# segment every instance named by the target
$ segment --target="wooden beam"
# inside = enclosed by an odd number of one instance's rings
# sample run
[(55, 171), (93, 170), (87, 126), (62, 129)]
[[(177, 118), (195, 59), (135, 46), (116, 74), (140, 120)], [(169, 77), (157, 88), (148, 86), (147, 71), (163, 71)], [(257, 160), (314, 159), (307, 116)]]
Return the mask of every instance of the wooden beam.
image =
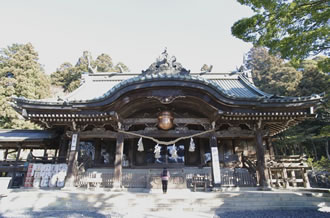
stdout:
[(84, 131), (80, 133), (80, 137), (81, 139), (96, 138), (117, 138), (118, 133), (113, 131), (108, 130), (102, 131), (103, 130), (96, 131), (90, 130), (92, 131)]
[[(210, 124), (210, 123), (209, 119), (205, 118), (174, 118), (173, 123), (176, 124), (194, 124), (199, 125)], [(137, 125), (141, 124), (152, 123), (156, 124), (158, 123), (158, 119), (156, 118), (127, 118), (129, 119), (124, 119), (123, 122), (124, 125)]]

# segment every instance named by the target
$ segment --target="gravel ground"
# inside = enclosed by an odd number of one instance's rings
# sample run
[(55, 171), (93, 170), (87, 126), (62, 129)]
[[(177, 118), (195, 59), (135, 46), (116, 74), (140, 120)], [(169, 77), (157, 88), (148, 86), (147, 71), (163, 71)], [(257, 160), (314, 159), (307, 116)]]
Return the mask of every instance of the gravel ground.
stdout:
[(330, 218), (330, 213), (322, 212), (316, 210), (310, 209), (304, 209), (302, 210), (269, 210), (247, 211), (227, 212), (223, 212), (216, 215), (208, 214), (204, 213), (196, 214), (189, 212), (180, 212), (180, 214), (176, 214), (176, 212), (155, 212), (143, 214), (121, 214), (112, 212), (104, 214), (94, 211), (53, 211), (33, 212), (29, 212), (22, 214), (18, 213), (14, 214), (9, 214), (4, 216), (0, 215), (0, 217), (9, 218), (9, 217), (22, 218), (62, 218), (76, 218), (80, 217), (101, 218), (124, 218), (129, 217), (140, 218), (138, 217), (150, 218), (154, 217), (155, 218), (175, 217), (188, 218), (249, 218), (310, 218)]

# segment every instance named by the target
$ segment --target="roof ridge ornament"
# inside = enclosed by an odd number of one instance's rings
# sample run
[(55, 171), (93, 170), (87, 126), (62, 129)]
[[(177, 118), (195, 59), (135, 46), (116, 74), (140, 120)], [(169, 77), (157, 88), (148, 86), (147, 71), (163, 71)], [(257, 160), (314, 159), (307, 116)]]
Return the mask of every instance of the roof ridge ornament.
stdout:
[(170, 58), (168, 58), (167, 48), (165, 47), (164, 51), (161, 54), (156, 60), (156, 61), (149, 66), (149, 68), (141, 72), (143, 76), (147, 75), (156, 74), (173, 74), (188, 75), (190, 72), (190, 70), (187, 70), (183, 67), (182, 67), (181, 63), (177, 62), (175, 56), (173, 56)]

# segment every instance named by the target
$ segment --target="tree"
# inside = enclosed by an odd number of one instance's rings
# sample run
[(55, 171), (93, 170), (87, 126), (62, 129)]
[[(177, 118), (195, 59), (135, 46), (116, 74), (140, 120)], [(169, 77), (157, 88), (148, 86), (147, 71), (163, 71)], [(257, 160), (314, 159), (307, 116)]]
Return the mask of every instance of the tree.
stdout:
[(49, 97), (50, 83), (49, 77), (44, 72), (41, 66), (38, 62), (38, 54), (34, 49), (31, 43), (27, 44), (14, 44), (5, 48), (1, 49), (0, 58), (0, 128), (35, 128), (35, 125), (20, 118), (19, 114), (9, 105), (10, 99), (13, 95), (27, 98), (38, 99)]
[(102, 54), (97, 57), (94, 61), (89, 51), (84, 51), (82, 56), (78, 60), (75, 66), (67, 62), (63, 63), (54, 73), (51, 74), (52, 85), (61, 86), (65, 92), (71, 92), (80, 86), (80, 82), (81, 74), (85, 72), (93, 73), (98, 72), (127, 72), (129, 71), (128, 67), (124, 64), (120, 62), (115, 65), (113, 64), (112, 59), (108, 54)]
[(329, 149), (330, 127), (330, 109), (329, 104), (330, 82), (330, 76), (322, 71), (318, 66), (324, 59), (324, 57), (318, 57), (311, 60), (304, 60), (299, 67), (302, 74), (302, 78), (296, 88), (295, 95), (300, 96), (307, 96), (324, 92), (326, 93), (325, 98), (325, 102), (319, 110), (317, 110), (317, 118), (312, 120), (306, 120), (300, 124), (284, 132), (277, 137), (276, 145), (293, 147), (291, 146), (297, 145), (303, 148), (306, 155), (314, 157), (315, 160), (320, 160), (324, 156), (330, 160)]
[(288, 63), (285, 63), (284, 60), (276, 56), (269, 54), (267, 49), (262, 47), (254, 47), (246, 54), (244, 62), (245, 68), (250, 69), (252, 73), (252, 77), (255, 84), (258, 87), (263, 91), (269, 93), (283, 96), (294, 95), (297, 87), (302, 77), (302, 73), (298, 71)]
[[(330, 43), (330, 28), (328, 24), (330, 13), (329, 2), (326, 0), (294, 0), (290, 1), (286, 0), (236, 0), (243, 5), (249, 6), (256, 14), (248, 18), (244, 18), (236, 22), (232, 27), (232, 34), (237, 37), (247, 42), (251, 42), (255, 45), (267, 47), (272, 54), (280, 54), (283, 59), (300, 60), (305, 58), (323, 53), (329, 53)], [(327, 63), (330, 63), (328, 58)]]
[(285, 154), (298, 154), (301, 152), (313, 157), (317, 160), (324, 156), (329, 156), (329, 151), (328, 143), (330, 135), (330, 109), (329, 105), (330, 81), (330, 76), (317, 66), (327, 58), (320, 56), (310, 60), (303, 60), (296, 70), (291, 64), (276, 56), (269, 54), (267, 48), (257, 47), (253, 47), (247, 54), (244, 59), (244, 67), (250, 69), (255, 84), (262, 90), (269, 93), (278, 95), (307, 96), (324, 92), (326, 93), (326, 103), (317, 112), (317, 119), (313, 120), (307, 120), (296, 126), (276, 136), (275, 147)]

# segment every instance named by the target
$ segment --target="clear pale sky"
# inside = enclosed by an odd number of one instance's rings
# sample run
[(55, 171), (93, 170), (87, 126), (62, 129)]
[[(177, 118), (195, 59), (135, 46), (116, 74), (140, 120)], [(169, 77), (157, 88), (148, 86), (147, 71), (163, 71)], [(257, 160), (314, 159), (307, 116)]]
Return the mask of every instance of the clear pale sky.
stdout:
[(149, 67), (166, 47), (170, 57), (174, 55), (184, 67), (198, 73), (203, 64), (210, 64), (214, 66), (212, 72), (229, 72), (242, 64), (243, 55), (253, 46), (231, 35), (231, 25), (240, 18), (252, 16), (252, 12), (248, 7), (242, 6), (235, 0), (116, 0), (58, 0), (54, 1), (40, 0), (0, 0), (0, 49), (15, 43), (24, 43), (31, 42), (39, 54), (39, 62), (44, 66), (46, 73), (54, 72), (62, 63), (68, 61), (74, 65), (84, 50), (91, 51), (94, 59), (103, 52), (109, 54), (115, 62), (121, 61), (127, 65), (132, 72), (139, 72)]

